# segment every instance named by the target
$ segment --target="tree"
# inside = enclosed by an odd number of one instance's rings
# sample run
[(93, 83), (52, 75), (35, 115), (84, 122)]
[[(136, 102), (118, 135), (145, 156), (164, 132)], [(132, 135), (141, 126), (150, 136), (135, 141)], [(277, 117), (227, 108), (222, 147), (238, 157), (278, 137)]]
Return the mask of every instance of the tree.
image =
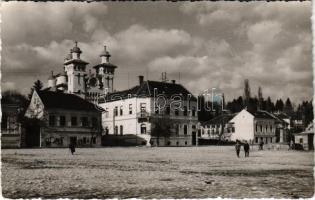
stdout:
[(275, 108), (276, 111), (283, 111), (284, 105), (283, 101), (281, 100), (283, 99), (280, 99), (276, 101)]
[(266, 111), (271, 112), (273, 112), (275, 108), (274, 103), (272, 102), (270, 97), (268, 97), (266, 103), (266, 109), (265, 107)]
[(159, 141), (160, 137), (166, 137), (164, 138), (170, 137), (171, 133), (171, 129), (173, 124), (170, 119), (164, 116), (160, 117), (162, 118), (158, 117), (154, 118), (153, 123), (152, 122), (153, 127), (151, 133), (151, 135), (156, 137), (157, 139), (157, 146), (159, 146)]
[(288, 99), (287, 97), (287, 99), (284, 106), (284, 112), (290, 116), (294, 115), (293, 114), (293, 110), (294, 112), (292, 104), (289, 97)]
[(263, 103), (263, 96), (261, 87), (259, 87), (258, 90), (258, 105), (259, 109), (262, 109)]
[(247, 106), (248, 106), (248, 103), (251, 96), (250, 88), (249, 84), (249, 80), (247, 79), (245, 79), (244, 82), (244, 105)]
[(34, 90), (36, 91), (40, 91), (43, 87), (43, 83), (39, 80), (38, 80), (36, 81), (35, 81), (32, 87), (29, 96), (28, 94), (28, 99), (31, 100)]
[(29, 103), (28, 99), (22, 94), (16, 91), (12, 90), (7, 90), (2, 93), (1, 104), (13, 104), (18, 106), (19, 108), (19, 112), (18, 117), (20, 121), (23, 118), (25, 111), (26, 110)]

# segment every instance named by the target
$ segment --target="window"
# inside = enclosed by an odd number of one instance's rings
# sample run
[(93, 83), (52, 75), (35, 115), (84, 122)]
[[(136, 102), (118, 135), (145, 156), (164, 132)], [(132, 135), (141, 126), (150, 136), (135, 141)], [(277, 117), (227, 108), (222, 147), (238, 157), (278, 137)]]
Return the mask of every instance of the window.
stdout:
[(115, 126), (114, 130), (114, 134), (117, 135), (118, 135), (118, 126)]
[(124, 126), (120, 125), (120, 135), (123, 135), (123, 127)]
[(301, 137), (299, 141), (301, 145), (303, 142), (303, 138), (302, 139)]
[(192, 107), (192, 116), (195, 117), (196, 115), (196, 108), (194, 107)]
[(184, 125), (184, 135), (187, 135), (187, 125)]
[(117, 105), (114, 109), (114, 116), (118, 116), (118, 108)]
[(184, 108), (183, 115), (186, 116), (187, 116), (187, 106), (184, 106)]
[(65, 126), (66, 122), (65, 116), (60, 116), (60, 126)]
[(92, 127), (97, 128), (98, 126), (98, 122), (96, 117), (92, 117)]
[(235, 127), (232, 127), (232, 133), (236, 132), (235, 131)]
[(175, 124), (176, 134), (177, 135), (179, 135), (179, 131), (180, 127), (179, 124)]
[(263, 128), (261, 124), (260, 127), (260, 132), (263, 132)]
[(174, 109), (175, 115), (176, 116), (180, 115), (179, 114), (179, 112), (178, 108), (176, 108)]
[(155, 106), (155, 114), (159, 114), (159, 107), (157, 106)]
[(120, 116), (124, 115), (123, 114), (123, 106), (120, 106)]
[(258, 143), (258, 137), (255, 137), (255, 143)]
[(73, 116), (72, 118), (71, 116), (71, 126), (77, 126), (77, 117)]
[(185, 145), (187, 145), (187, 141), (185, 141)]
[(170, 115), (170, 106), (167, 106), (166, 109), (166, 115)]
[(108, 135), (109, 134), (109, 130), (108, 127), (105, 127), (105, 135)]
[(146, 110), (146, 103), (140, 103), (140, 108), (141, 112), (145, 112)]
[(81, 117), (81, 123), (83, 127), (88, 127), (88, 118), (86, 117)]
[(140, 130), (141, 128), (141, 134), (146, 134), (146, 125), (145, 124), (141, 124)]
[(270, 126), (270, 128), (271, 134), (273, 132), (273, 128), (271, 124)]
[(49, 118), (49, 126), (55, 126), (56, 120), (55, 121), (55, 116), (54, 115), (50, 115)]
[(129, 113), (131, 116), (132, 112), (132, 104), (129, 104)]

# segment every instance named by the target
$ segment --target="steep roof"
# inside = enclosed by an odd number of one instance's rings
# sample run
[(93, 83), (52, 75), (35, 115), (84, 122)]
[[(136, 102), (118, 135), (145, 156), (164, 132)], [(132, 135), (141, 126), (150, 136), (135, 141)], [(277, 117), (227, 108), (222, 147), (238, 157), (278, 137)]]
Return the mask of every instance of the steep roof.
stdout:
[(55, 91), (57, 92), (45, 90), (40, 90), (42, 91), (37, 91), (37, 93), (42, 101), (45, 107), (49, 109), (53, 108), (56, 109), (74, 110), (81, 111), (91, 111), (100, 112), (103, 110), (97, 106), (96, 105), (85, 100), (80, 97), (73, 94), (68, 94), (61, 92)]
[(263, 119), (276, 119), (273, 115), (266, 111), (259, 110), (254, 112), (248, 111), (249, 112), (256, 118)]
[[(154, 81), (143, 81), (141, 84), (126, 90), (121, 91), (112, 93), (108, 95), (107, 94), (106, 101), (113, 101), (121, 99), (125, 99), (129, 97), (153, 97), (161, 94), (168, 98), (169, 98), (174, 95), (180, 95), (186, 100), (190, 98), (191, 101), (196, 101), (196, 97), (195, 97), (185, 88), (180, 84), (164, 82)], [(188, 96), (191, 95), (191, 97)]]

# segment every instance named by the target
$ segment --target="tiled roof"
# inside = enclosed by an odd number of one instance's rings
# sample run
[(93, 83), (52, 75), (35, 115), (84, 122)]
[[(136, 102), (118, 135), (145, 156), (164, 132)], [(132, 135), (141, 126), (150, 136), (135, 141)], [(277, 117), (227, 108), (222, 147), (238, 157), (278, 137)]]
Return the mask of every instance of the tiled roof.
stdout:
[(80, 97), (73, 94), (68, 94), (61, 92), (56, 91), (56, 92), (44, 90), (40, 90), (42, 91), (37, 91), (37, 92), (45, 107), (49, 109), (53, 108), (56, 109), (74, 110), (83, 111), (94, 111), (99, 112), (102, 110), (95, 105), (85, 100)]
[(223, 120), (226, 123), (230, 121), (236, 114), (223, 114), (221, 115), (220, 115), (210, 120), (203, 122), (202, 125), (217, 124), (221, 124)]
[[(189, 97), (191, 101), (196, 101), (196, 97), (195, 97), (185, 88), (180, 84), (164, 82), (152, 81), (143, 81), (142, 84), (141, 84), (130, 89), (112, 93), (108, 95), (107, 94), (106, 101), (114, 101), (120, 99), (125, 99), (129, 97), (152, 97), (157, 96), (162, 94), (166, 97), (169, 98), (174, 95), (181, 95), (186, 101)], [(191, 95), (191, 97), (188, 96)]]
[(260, 111), (252, 112), (248, 111), (256, 118), (263, 119), (275, 119), (275, 117), (271, 114), (266, 111), (258, 110)]

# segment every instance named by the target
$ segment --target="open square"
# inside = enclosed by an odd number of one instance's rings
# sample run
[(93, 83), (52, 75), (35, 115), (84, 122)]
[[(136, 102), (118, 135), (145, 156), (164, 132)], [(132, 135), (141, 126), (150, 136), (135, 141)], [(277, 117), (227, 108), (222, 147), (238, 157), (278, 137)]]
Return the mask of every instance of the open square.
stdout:
[(279, 198), (308, 198), (313, 196), (314, 190), (313, 170), (314, 152), (308, 152), (288, 151), (284, 146), (279, 150), (268, 150), (258, 151), (256, 146), (250, 153), (250, 157), (246, 158), (241, 150), (241, 157), (237, 158), (233, 146), (209, 146), (207, 147), (180, 147), (150, 148), (146, 147), (114, 148), (78, 148), (75, 155), (71, 155), (68, 149), (12, 149), (2, 150), (2, 188), (3, 196), (9, 198), (29, 198), (33, 197), (52, 198), (173, 198), (205, 198), (218, 197), (243, 198), (247, 197), (256, 198), (266, 198), (270, 197)]

